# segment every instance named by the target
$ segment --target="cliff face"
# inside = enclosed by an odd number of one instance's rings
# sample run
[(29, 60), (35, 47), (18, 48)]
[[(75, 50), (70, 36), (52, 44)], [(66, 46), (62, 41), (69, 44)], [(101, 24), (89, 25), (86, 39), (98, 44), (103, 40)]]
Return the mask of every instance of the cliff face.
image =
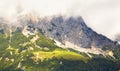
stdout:
[[(102, 35), (97, 33), (87, 26), (82, 18), (83, 17), (78, 16), (80, 17), (68, 17), (66, 18), (62, 16), (59, 16), (55, 17), (49, 17), (41, 18), (37, 18), (37, 22), (32, 20), (34, 18), (24, 17), (18, 20), (21, 25), (21, 26), (18, 27), (20, 28), (16, 28), (20, 30), (21, 29), (22, 31), (24, 27), (28, 26), (27, 30), (29, 31), (32, 30), (32, 32), (36, 29), (44, 34), (45, 34), (45, 36), (52, 38), (66, 45), (66, 46), (69, 45), (68, 42), (71, 43), (76, 46), (86, 48), (97, 47), (101, 48), (106, 45), (113, 46), (114, 46), (118, 43), (113, 42), (113, 41)], [(2, 32), (3, 30), (1, 29), (0, 31)]]
[(27, 20), (27, 24), (30, 28), (30, 26), (33, 27), (37, 28), (40, 31), (44, 34), (45, 34), (45, 36), (52, 38), (66, 45), (66, 46), (70, 44), (67, 44), (67, 42), (69, 42), (79, 47), (87, 48), (94, 47), (98, 47), (100, 48), (106, 45), (115, 46), (116, 44), (116, 43), (106, 37), (102, 35), (97, 33), (87, 26), (82, 18), (83, 17), (73, 17), (65, 18), (62, 16), (56, 16), (58, 17), (44, 18), (39, 18), (39, 21), (36, 23), (35, 23), (31, 20)]

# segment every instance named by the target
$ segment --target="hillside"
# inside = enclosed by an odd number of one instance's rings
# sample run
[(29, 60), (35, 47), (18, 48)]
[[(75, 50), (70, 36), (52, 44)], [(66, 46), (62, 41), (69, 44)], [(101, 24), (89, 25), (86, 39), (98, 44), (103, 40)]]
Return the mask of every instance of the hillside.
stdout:
[(120, 65), (119, 61), (115, 59), (110, 56), (106, 56), (106, 57), (102, 55), (98, 55), (90, 53), (88, 54), (81, 52), (73, 50), (73, 49), (57, 47), (59, 46), (55, 45), (55, 41), (48, 38), (44, 36), (41, 32), (37, 32), (32, 35), (29, 35), (29, 37), (27, 37), (21, 33), (23, 32), (19, 30), (14, 31), (16, 32), (11, 32), (11, 36), (10, 34), (0, 34), (0, 71), (118, 71)]

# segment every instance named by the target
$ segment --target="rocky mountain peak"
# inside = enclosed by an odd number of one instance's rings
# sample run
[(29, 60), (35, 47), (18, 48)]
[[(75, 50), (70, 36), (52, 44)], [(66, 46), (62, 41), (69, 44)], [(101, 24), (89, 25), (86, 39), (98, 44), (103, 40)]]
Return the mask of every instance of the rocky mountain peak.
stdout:
[[(39, 18), (37, 16), (37, 21), (38, 22), (31, 20), (31, 16), (29, 17), (20, 17), (22, 18), (18, 19), (19, 23), (22, 25), (21, 28), (22, 26), (21, 30), (23, 27), (23, 34), (29, 34), (34, 33), (35, 29), (36, 29), (41, 32), (46, 36), (50, 38), (52, 38), (58, 41), (67, 46), (71, 44), (67, 44), (70, 43), (78, 47), (88, 48), (95, 47), (101, 48), (107, 45), (114, 46), (118, 45), (117, 44), (117, 42), (115, 42), (106, 37), (102, 35), (97, 33), (87, 26), (82, 17), (80, 16), (76, 17), (70, 16), (72, 17), (56, 16), (51, 17)], [(32, 15), (32, 19), (35, 19), (36, 19), (36, 18), (34, 18)], [(29, 32), (25, 32), (26, 29)], [(70, 47), (74, 48), (76, 47), (72, 46)], [(2, 32), (3, 30), (1, 29), (0, 31)]]
[(78, 46), (79, 47), (89, 48), (93, 46), (96, 47), (100, 47), (100, 48), (106, 45), (108, 45), (115, 46), (116, 44), (116, 43), (106, 37), (102, 35), (97, 33), (87, 26), (85, 22), (84, 21), (81, 16), (79, 17), (74, 17), (64, 18), (63, 16), (59, 16), (57, 17), (53, 17), (49, 22), (45, 22), (46, 19), (41, 21), (39, 21), (38, 28), (38, 29), (42, 29), (42, 31), (46, 36), (56, 39), (58, 41), (59, 41), (67, 46), (68, 45), (70, 44), (65, 43), (69, 41), (71, 43)]

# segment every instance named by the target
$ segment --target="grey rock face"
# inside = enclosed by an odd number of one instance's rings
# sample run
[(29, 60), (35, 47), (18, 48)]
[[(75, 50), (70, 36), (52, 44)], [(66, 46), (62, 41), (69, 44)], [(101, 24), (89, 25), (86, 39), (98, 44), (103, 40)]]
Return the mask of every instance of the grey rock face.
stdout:
[(90, 48), (91, 46), (98, 47), (102, 47), (106, 45), (114, 46), (117, 44), (106, 37), (102, 35), (97, 33), (87, 26), (82, 18), (83, 17), (74, 17), (64, 18), (63, 16), (59, 16), (57, 17), (52, 17), (51, 19), (45, 18), (40, 18), (38, 22), (36, 23), (35, 23), (30, 20), (25, 20), (27, 21), (27, 25), (29, 25), (29, 27), (36, 28), (46, 36), (54, 39), (64, 44), (66, 40), (67, 41), (68, 41), (80, 47), (86, 48)]

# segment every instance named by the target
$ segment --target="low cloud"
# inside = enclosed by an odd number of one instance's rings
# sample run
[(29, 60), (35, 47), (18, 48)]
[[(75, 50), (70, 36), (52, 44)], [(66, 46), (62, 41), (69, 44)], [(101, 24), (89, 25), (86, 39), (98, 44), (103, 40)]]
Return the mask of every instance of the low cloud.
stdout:
[(119, 21), (120, 15), (120, 0), (88, 0), (0, 0), (0, 16), (3, 17), (7, 18), (11, 23), (15, 22), (17, 17), (21, 14), (28, 13), (32, 11), (36, 11), (41, 16), (48, 16), (60, 14), (70, 15), (74, 16), (78, 15), (82, 16), (86, 23), (86, 24), (99, 33), (103, 34), (112, 39), (115, 39), (115, 34), (116, 34), (120, 33), (120, 27), (119, 29), (120, 23), (120, 19)]

